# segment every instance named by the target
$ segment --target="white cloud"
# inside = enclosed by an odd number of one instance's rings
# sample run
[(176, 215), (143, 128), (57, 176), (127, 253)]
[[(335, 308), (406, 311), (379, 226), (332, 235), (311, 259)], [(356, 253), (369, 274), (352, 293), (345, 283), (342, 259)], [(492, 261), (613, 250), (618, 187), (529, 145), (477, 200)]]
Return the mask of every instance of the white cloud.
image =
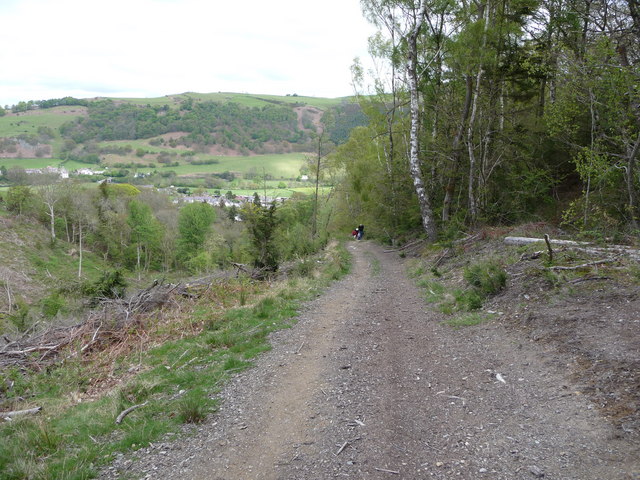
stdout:
[(150, 97), (189, 91), (205, 92), (228, 91), (273, 94), (297, 93), (303, 95), (337, 97), (351, 94), (350, 69), (354, 56), (366, 56), (367, 37), (374, 31), (362, 17), (358, 0), (297, 1), (293, 0), (245, 0), (241, 2), (225, 0), (114, 0), (99, 3), (88, 0), (2, 0), (0, 10), (3, 26), (0, 30), (0, 105), (72, 95), (86, 97), (105, 95)]

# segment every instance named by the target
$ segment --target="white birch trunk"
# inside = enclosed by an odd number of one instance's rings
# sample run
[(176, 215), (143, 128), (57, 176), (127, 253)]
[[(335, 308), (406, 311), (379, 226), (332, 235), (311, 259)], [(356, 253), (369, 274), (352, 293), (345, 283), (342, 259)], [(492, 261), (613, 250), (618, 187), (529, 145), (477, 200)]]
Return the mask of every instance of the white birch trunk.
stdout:
[(418, 197), (423, 227), (429, 239), (434, 242), (437, 237), (437, 230), (432, 210), (423, 179), (421, 170), (419, 137), (420, 123), (419, 98), (417, 75), (417, 63), (418, 59), (417, 40), (420, 30), (425, 20), (426, 10), (425, 4), (421, 1), (420, 10), (413, 29), (408, 38), (408, 79), (410, 95), (410, 111), (411, 115), (410, 140), (409, 165), (415, 191)]

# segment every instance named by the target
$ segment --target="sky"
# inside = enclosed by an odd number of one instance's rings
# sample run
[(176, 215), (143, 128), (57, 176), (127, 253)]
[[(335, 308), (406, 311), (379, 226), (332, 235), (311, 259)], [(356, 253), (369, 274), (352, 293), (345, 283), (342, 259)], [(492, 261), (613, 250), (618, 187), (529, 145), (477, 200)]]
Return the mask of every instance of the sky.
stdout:
[(187, 92), (227, 92), (280, 95), (292, 94), (334, 98), (353, 94), (350, 69), (355, 57), (367, 60), (367, 40), (375, 31), (363, 17), (358, 0), (0, 0), (0, 106), (13, 105), (20, 101), (41, 100), (66, 97), (89, 98), (98, 96), (148, 98)]

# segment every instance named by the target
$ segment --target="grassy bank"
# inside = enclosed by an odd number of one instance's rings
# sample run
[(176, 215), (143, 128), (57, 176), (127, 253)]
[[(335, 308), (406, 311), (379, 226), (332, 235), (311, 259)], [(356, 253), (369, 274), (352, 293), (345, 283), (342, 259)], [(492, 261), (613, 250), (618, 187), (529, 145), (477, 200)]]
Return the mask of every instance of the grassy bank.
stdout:
[[(177, 432), (183, 423), (198, 423), (217, 409), (216, 393), (233, 373), (249, 367), (256, 355), (269, 349), (268, 335), (271, 331), (291, 327), (303, 302), (310, 299), (348, 271), (350, 258), (342, 247), (331, 247), (319, 257), (299, 262), (285, 280), (268, 283), (239, 278), (217, 282), (209, 286), (195, 299), (175, 297), (172, 307), (142, 315), (124, 329), (105, 324), (104, 328), (113, 330), (109, 342), (85, 348), (85, 339), (59, 355), (60, 362), (39, 371), (35, 367), (41, 352), (33, 357), (34, 368), (27, 372), (20, 368), (5, 367), (3, 372), (6, 382), (2, 385), (3, 411), (43, 407), (40, 414), (17, 417), (0, 425), (0, 479), (91, 479), (116, 453), (138, 449), (170, 432)], [(117, 417), (132, 407), (131, 411), (116, 425)]]

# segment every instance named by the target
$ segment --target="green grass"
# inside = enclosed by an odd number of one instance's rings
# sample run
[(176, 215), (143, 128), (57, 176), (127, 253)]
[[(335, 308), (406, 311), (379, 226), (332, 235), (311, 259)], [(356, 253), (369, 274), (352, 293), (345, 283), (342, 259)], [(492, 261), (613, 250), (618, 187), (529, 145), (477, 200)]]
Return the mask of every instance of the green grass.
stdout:
[(176, 105), (180, 102), (189, 98), (201, 101), (230, 102), (237, 103), (249, 107), (260, 107), (274, 102), (281, 103), (292, 104), (299, 103), (323, 109), (340, 104), (344, 98), (329, 98), (297, 96), (283, 96), (252, 94), (233, 93), (229, 92), (203, 93), (188, 92), (186, 93), (153, 98), (122, 98), (116, 99), (136, 104), (157, 106), (164, 105)]
[(8, 168), (14, 166), (27, 169), (36, 168), (43, 168), (47, 166), (52, 166), (57, 167), (62, 166), (70, 172), (80, 168), (97, 168), (97, 166), (74, 161), (64, 161), (58, 158), (21, 158), (17, 159), (0, 159), (0, 166), (4, 166)]
[[(38, 110), (22, 113), (16, 115), (10, 114), (0, 117), (0, 137), (11, 137), (23, 134), (37, 134), (38, 128), (42, 126), (51, 128), (56, 132), (61, 125), (72, 120), (76, 117), (84, 114), (86, 110), (82, 107), (76, 106), (64, 106), (43, 110)], [(62, 113), (74, 111), (76, 113)]]
[[(350, 258), (345, 248), (328, 251), (321, 262), (322, 275), (316, 279), (293, 277), (284, 284), (260, 284), (253, 288), (243, 280), (237, 280), (244, 288), (236, 288), (226, 283), (217, 284), (207, 292), (213, 297), (204, 299), (194, 308), (194, 316), (188, 315), (181, 320), (185, 325), (180, 334), (145, 352), (133, 351), (100, 369), (85, 358), (74, 357), (45, 371), (26, 373), (17, 368), (4, 368), (4, 378), (14, 386), (3, 394), (7, 399), (1, 407), (8, 410), (37, 405), (44, 407), (41, 415), (0, 424), (0, 479), (80, 479), (93, 478), (101, 465), (109, 462), (117, 453), (139, 449), (169, 432), (177, 432), (181, 424), (200, 422), (217, 408), (216, 394), (229, 376), (250, 366), (253, 358), (271, 347), (267, 341), (269, 332), (291, 326), (303, 302), (314, 297), (332, 281), (349, 272)], [(83, 392), (108, 372), (116, 376), (129, 376), (133, 366), (138, 373), (112, 392), (94, 401), (73, 402), (74, 394)], [(220, 312), (219, 305), (236, 302), (243, 291), (248, 304)], [(187, 323), (196, 321), (207, 327), (198, 333), (187, 335)], [(119, 426), (114, 421), (120, 412), (134, 405), (142, 405), (126, 416)]]
[[(293, 188), (267, 188), (266, 193), (267, 197), (281, 197), (288, 198), (292, 196), (293, 194), (298, 193), (305, 195), (312, 195), (316, 192), (314, 187), (295, 187)], [(229, 190), (234, 194), (241, 196), (253, 196), (254, 193), (258, 193), (261, 198), (265, 195), (265, 190), (260, 188), (250, 189), (235, 188), (231, 187), (227, 188), (215, 189), (208, 189), (209, 194), (219, 190), (224, 194)], [(319, 195), (326, 195), (331, 191), (332, 187), (325, 186), (319, 188)]]
[(215, 156), (199, 155), (198, 158), (202, 160), (212, 158), (218, 160), (218, 163), (209, 165), (195, 165), (184, 162), (180, 165), (175, 167), (161, 167), (159, 163), (155, 169), (149, 168), (139, 168), (138, 171), (145, 172), (168, 170), (175, 171), (178, 176), (186, 175), (214, 173), (222, 173), (226, 171), (237, 172), (244, 174), (252, 172), (259, 176), (265, 173), (271, 175), (274, 179), (287, 178), (295, 178), (299, 176), (300, 168), (304, 163), (305, 159), (305, 154), (301, 153), (292, 153), (288, 154), (277, 154), (246, 156)]
[(425, 293), (425, 301), (436, 306), (445, 315), (454, 316), (445, 322), (456, 327), (474, 325), (484, 321), (487, 315), (479, 312), (487, 298), (498, 293), (506, 286), (507, 274), (498, 261), (491, 259), (476, 263), (464, 268), (463, 277), (467, 285), (463, 287), (454, 288), (443, 281), (441, 273), (431, 269), (431, 274), (426, 273), (427, 269), (423, 263), (418, 261), (410, 265), (408, 272), (415, 280), (417, 285), (422, 288)]

